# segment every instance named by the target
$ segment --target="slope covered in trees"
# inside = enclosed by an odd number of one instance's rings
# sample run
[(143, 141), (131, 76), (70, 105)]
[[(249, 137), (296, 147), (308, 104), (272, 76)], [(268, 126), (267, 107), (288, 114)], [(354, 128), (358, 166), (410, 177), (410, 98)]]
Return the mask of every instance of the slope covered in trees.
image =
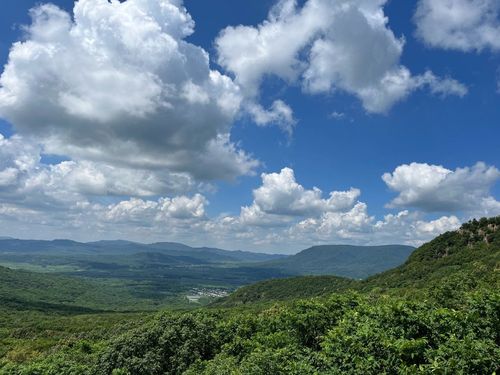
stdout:
[(394, 295), (411, 294), (429, 295), (433, 293), (448, 294), (448, 298), (452, 297), (455, 290), (472, 290), (484, 285), (500, 287), (500, 217), (488, 219), (475, 220), (465, 224), (457, 231), (448, 232), (425, 244), (416, 250), (403, 265), (360, 281), (331, 277), (303, 277), (288, 279), (274, 279), (243, 287), (226, 298), (216, 302), (217, 306), (233, 306), (252, 303), (268, 303), (277, 300), (291, 300), (299, 298), (313, 297), (350, 290)]
[(412, 246), (396, 245), (372, 246), (331, 245), (325, 245), (321, 246), (315, 246), (302, 251), (292, 256), (267, 262), (262, 265), (281, 270), (285, 273), (296, 275), (333, 275), (359, 279), (364, 278), (395, 267), (400, 265), (405, 262), (414, 249)]
[(424, 288), (435, 288), (446, 283), (458, 284), (459, 287), (472, 289), (481, 284), (492, 285), (499, 285), (500, 259), (500, 217), (486, 219), (474, 220), (462, 225), (458, 231), (448, 232), (423, 245), (412, 254), (406, 263), (398, 267), (367, 279), (362, 285), (361, 290), (371, 290), (375, 288), (386, 289), (397, 289), (401, 291), (411, 291)]
[[(141, 324), (131, 321), (130, 329), (117, 329), (111, 334), (93, 338), (66, 340), (45, 355), (34, 356), (28, 361), (0, 360), (0, 373), (8, 375), (38, 375), (42, 374), (81, 375), (135, 375), (144, 374), (227, 375), (382, 374), (494, 374), (500, 367), (500, 352), (499, 231), (500, 217), (466, 224), (459, 231), (445, 234), (418, 249), (405, 264), (398, 268), (362, 281), (333, 278), (296, 278), (289, 280), (278, 289), (270, 282), (266, 301), (273, 299), (286, 299), (287, 303), (255, 304), (252, 295), (246, 295), (246, 304), (231, 308), (205, 308), (189, 312), (165, 311)], [(297, 299), (309, 294), (322, 295), (317, 298)]]
[(29, 311), (35, 311), (68, 314), (95, 313), (99, 312), (157, 310), (160, 306), (168, 304), (172, 299), (167, 295), (162, 299), (142, 295), (124, 287), (120, 284), (102, 280), (101, 281), (68, 277), (50, 274), (45, 274), (20, 270), (14, 270), (0, 266), (0, 310)]

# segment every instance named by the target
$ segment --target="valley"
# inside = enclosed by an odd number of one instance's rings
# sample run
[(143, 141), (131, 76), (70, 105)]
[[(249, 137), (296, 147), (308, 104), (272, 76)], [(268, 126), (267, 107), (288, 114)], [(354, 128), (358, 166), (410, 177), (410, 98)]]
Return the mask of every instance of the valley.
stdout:
[[(365, 278), (318, 275), (299, 276), (285, 273), (283, 264), (298, 264), (295, 259), (302, 259), (302, 267), (311, 271), (310, 264), (342, 269), (341, 253), (360, 251), (346, 259), (374, 254), (381, 249), (338, 246), (312, 248), (289, 257), (240, 253), (232, 257), (221, 250), (173, 249), (155, 244), (153, 252), (141, 246), (139, 256), (128, 244), (120, 258), (118, 249), (90, 249), (80, 244), (54, 249), (52, 244), (44, 242), (39, 248), (25, 248), (21, 240), (2, 247), (2, 261), (24, 260), (18, 268), (49, 267), (44, 273), (0, 267), (0, 375), (60, 374), (65, 375), (168, 374), (298, 374), (417, 373), (455, 373), (482, 374), (493, 373), (499, 367), (500, 255), (500, 217), (468, 222), (455, 232), (448, 232), (416, 249), (396, 267)], [(163, 286), (153, 283), (168, 280), (167, 274), (184, 275), (176, 285)], [(187, 278), (188, 271), (201, 269), (213, 280), (201, 286), (203, 272)], [(108, 251), (96, 266), (93, 251)], [(137, 258), (150, 260), (146, 267), (138, 267)], [(25, 257), (15, 257), (14, 243)], [(78, 272), (67, 268), (78, 263)], [(332, 264), (324, 261), (325, 257), (337, 260)], [(57, 258), (64, 271), (55, 268)], [(139, 279), (149, 273), (146, 283)], [(364, 272), (362, 257), (359, 272)], [(220, 270), (228, 270), (220, 275), (213, 275)], [(167, 289), (173, 294), (161, 296)]]
[[(85, 285), (82, 290), (99, 290), (103, 296), (94, 296), (87, 298), (87, 293), (79, 294), (73, 291), (65, 300), (65, 304), (78, 307), (126, 310), (154, 310), (160, 307), (191, 307), (193, 299), (205, 304), (244, 285), (251, 284), (262, 280), (275, 279), (301, 275), (336, 275), (354, 278), (365, 277), (391, 268), (404, 262), (414, 248), (406, 246), (367, 247), (357, 246), (346, 246), (314, 247), (290, 256), (239, 251), (231, 251), (212, 248), (195, 248), (176, 243), (141, 244), (124, 241), (105, 241), (90, 243), (80, 243), (66, 240), (36, 241), (5, 239), (0, 241), (0, 266), (14, 270), (25, 271), (24, 277), (34, 277), (33, 285), (43, 285), (52, 280), (52, 290), (55, 295), (68, 295), (66, 289), (80, 281)], [(192, 290), (207, 290), (198, 299)], [(15, 287), (4, 281), (4, 288), (15, 292)]]

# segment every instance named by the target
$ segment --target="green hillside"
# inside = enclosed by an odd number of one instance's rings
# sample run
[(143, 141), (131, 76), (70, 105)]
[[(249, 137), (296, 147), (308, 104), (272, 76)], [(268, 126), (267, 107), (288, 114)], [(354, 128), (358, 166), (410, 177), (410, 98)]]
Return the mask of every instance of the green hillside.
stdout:
[(416, 250), (410, 257), (406, 263), (394, 269), (369, 278), (362, 283), (360, 289), (365, 291), (377, 288), (381, 290), (396, 289), (403, 291), (409, 291), (438, 286), (447, 282), (452, 289), (454, 283), (459, 289), (465, 287), (472, 289), (481, 284), (492, 286), (496, 285), (500, 286), (500, 217), (488, 219), (484, 218), (479, 221), (475, 220), (465, 224), (456, 232), (448, 232), (425, 244)]
[(340, 276), (358, 279), (364, 278), (398, 266), (405, 262), (414, 249), (413, 247), (400, 245), (372, 246), (328, 245), (310, 247), (309, 248), (289, 257), (266, 262), (265, 266), (281, 270), (285, 273), (296, 275), (331, 275)]
[(260, 282), (240, 288), (226, 298), (222, 298), (214, 302), (211, 306), (233, 306), (244, 305), (249, 303), (266, 302), (285, 301), (289, 300), (323, 296), (331, 294), (331, 293), (354, 288), (358, 283), (354, 280), (333, 276), (303, 276), (283, 279), (273, 279)]
[[(56, 345), (54, 339), (44, 346), (33, 335), (45, 339), (54, 333), (49, 329), (27, 330), (22, 316), (21, 328), (15, 328), (11, 316), (0, 315), (0, 322), (7, 322), (7, 329), (0, 329), (0, 375), (244, 375), (441, 374), (494, 375), (500, 368), (500, 265), (500, 217), (466, 223), (459, 231), (446, 233), (416, 250), (403, 266), (362, 281), (336, 277), (301, 277), (263, 282), (240, 289), (221, 304), (192, 311), (165, 311), (155, 316), (125, 316), (104, 314), (78, 315), (63, 323), (56, 319), (49, 320), (64, 326)], [(33, 325), (45, 328), (49, 321), (45, 316), (29, 315)], [(92, 320), (97, 324), (85, 327)]]
[(157, 309), (162, 302), (165, 304), (167, 301), (160, 301), (153, 299), (144, 298), (134, 295), (119, 285), (91, 280), (84, 280), (48, 274), (44, 274), (20, 270), (13, 270), (0, 266), (0, 310), (34, 311), (62, 313), (66, 314), (91, 313), (109, 311), (146, 310)]
[(240, 288), (228, 297), (215, 303), (219, 306), (233, 306), (252, 303), (269, 302), (276, 300), (290, 300), (308, 297), (314, 297), (344, 291), (349, 289), (365, 292), (390, 293), (398, 295), (420, 293), (430, 294), (439, 292), (453, 294), (454, 290), (473, 289), (481, 285), (500, 286), (500, 217), (488, 219), (475, 220), (465, 224), (457, 231), (444, 234), (416, 249), (403, 265), (361, 281), (329, 277), (304, 277), (269, 280)]
[[(226, 250), (205, 247), (195, 248), (181, 244), (167, 242), (148, 244), (142, 244), (126, 241), (103, 241), (88, 243), (83, 243), (67, 240), (41, 241), (37, 240), (0, 239), (0, 266), (46, 274), (48, 280), (54, 280), (48, 275), (56, 275), (75, 279), (67, 282), (74, 290), (78, 289), (77, 280), (92, 284), (92, 288), (83, 288), (83, 290), (105, 290), (106, 298), (90, 296), (88, 292), (81, 297), (76, 298), (77, 291), (71, 292), (68, 298), (60, 297), (65, 301), (89, 304), (107, 309), (157, 309), (161, 307), (189, 306), (187, 296), (197, 293), (202, 289), (205, 293), (200, 300), (206, 302), (213, 293), (226, 293), (240, 286), (271, 278), (292, 276), (272, 268), (259, 267), (258, 263), (284, 257), (278, 255)], [(37, 282), (29, 284), (24, 292), (38, 294)], [(51, 302), (50, 290), (43, 300)], [(32, 276), (43, 280), (44, 276)], [(68, 293), (57, 293), (64, 296)], [(102, 304), (102, 300), (110, 302)]]

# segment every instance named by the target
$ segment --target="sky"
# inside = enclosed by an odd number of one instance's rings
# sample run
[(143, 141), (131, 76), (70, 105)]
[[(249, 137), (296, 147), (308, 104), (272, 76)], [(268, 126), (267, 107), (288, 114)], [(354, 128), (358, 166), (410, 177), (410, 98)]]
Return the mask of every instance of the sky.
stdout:
[(500, 214), (500, 0), (421, 0), (413, 1), (357, 0), (206, 1), (188, 0), (55, 0), (47, 3), (31, 0), (4, 0), (0, 15), (0, 236), (43, 239), (68, 238), (81, 241), (124, 239), (142, 242), (177, 241), (190, 245), (289, 253), (317, 244), (420, 244), (471, 219)]

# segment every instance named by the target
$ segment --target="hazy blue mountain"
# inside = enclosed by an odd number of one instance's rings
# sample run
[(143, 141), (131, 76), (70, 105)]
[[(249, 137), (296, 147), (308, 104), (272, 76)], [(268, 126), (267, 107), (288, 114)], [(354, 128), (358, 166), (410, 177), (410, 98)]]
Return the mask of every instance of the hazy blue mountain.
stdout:
[(104, 256), (109, 255), (125, 255), (150, 252), (161, 253), (167, 255), (185, 257), (191, 257), (199, 261), (215, 263), (228, 262), (260, 262), (275, 259), (283, 258), (283, 255), (268, 254), (243, 251), (233, 251), (214, 248), (203, 247), (195, 248), (180, 243), (164, 242), (149, 244), (144, 244), (121, 240), (103, 241), (84, 243), (68, 240), (59, 240), (48, 241), (36, 240), (0, 239), (0, 256), (3, 254), (19, 255), (25, 253), (63, 254), (68, 255), (93, 254)]
[(398, 266), (405, 262), (415, 248), (410, 246), (398, 245), (372, 246), (328, 245), (311, 247), (287, 258), (266, 262), (265, 266), (274, 268), (290, 274), (299, 275), (331, 275), (348, 277), (353, 278), (364, 278), (387, 270)]

